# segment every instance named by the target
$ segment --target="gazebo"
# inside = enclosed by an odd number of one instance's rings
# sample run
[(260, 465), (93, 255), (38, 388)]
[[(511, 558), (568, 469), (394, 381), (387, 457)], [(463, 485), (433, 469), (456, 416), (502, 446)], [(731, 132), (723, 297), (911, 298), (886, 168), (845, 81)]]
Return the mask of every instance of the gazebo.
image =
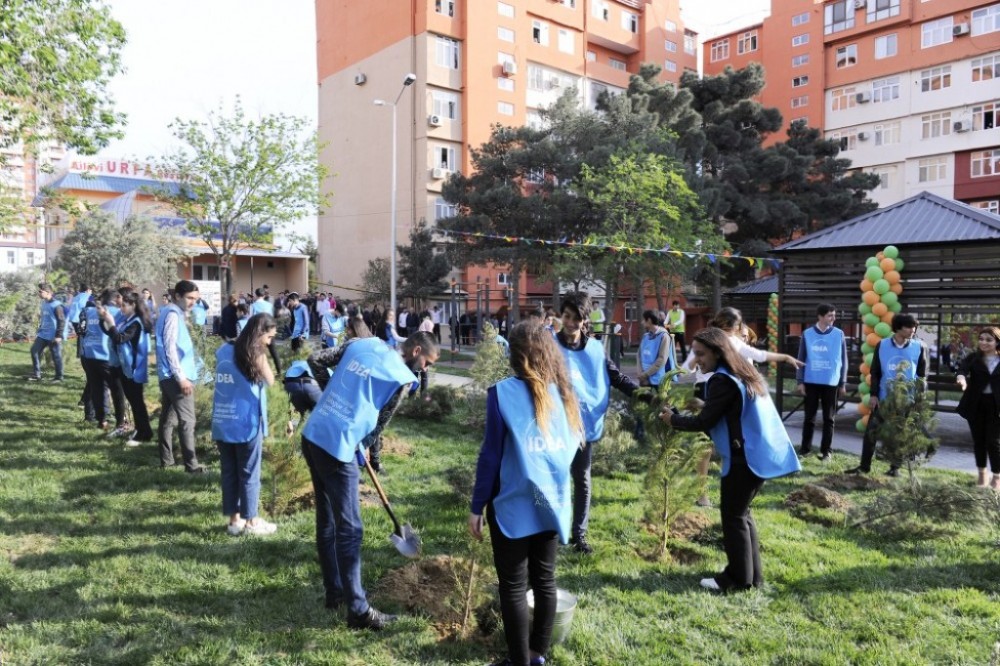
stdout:
[[(780, 246), (774, 251), (783, 263), (778, 277), (779, 327), (783, 337), (783, 351), (795, 355), (799, 338), (790, 334), (814, 323), (816, 304), (829, 301), (838, 308), (838, 324), (849, 338), (849, 384), (857, 384), (861, 342), (860, 289), (866, 259), (890, 244), (896, 246), (905, 265), (902, 271), (903, 292), (899, 298), (904, 310), (914, 314), (921, 324), (917, 335), (926, 342), (931, 351), (929, 382), (938, 409), (951, 410), (942, 403), (942, 391), (955, 391), (954, 374), (946, 360), (954, 361), (959, 345), (974, 349), (970, 336), (978, 326), (1000, 322), (1000, 216), (925, 191), (906, 200), (838, 224)], [(784, 382), (778, 382), (777, 406), (783, 409)], [(784, 377), (792, 372), (783, 367)]]

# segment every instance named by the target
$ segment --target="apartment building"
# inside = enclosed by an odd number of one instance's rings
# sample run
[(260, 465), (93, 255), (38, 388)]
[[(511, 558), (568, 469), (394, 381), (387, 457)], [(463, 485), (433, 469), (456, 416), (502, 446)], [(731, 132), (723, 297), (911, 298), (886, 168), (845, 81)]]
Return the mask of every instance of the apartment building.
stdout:
[[(1000, 133), (995, 117), (1000, 110), (1000, 2), (977, 0), (839, 0), (816, 3), (803, 0), (772, 0), (772, 14), (758, 25), (714, 38), (704, 44), (705, 75), (720, 73), (728, 65), (739, 68), (752, 61), (764, 65), (768, 84), (759, 98), (763, 104), (779, 108), (788, 123), (800, 117), (840, 142), (844, 157), (851, 159), (854, 166), (879, 175), (881, 183), (871, 195), (882, 207), (926, 190), (997, 213), (1000, 205)], [(783, 140), (784, 130), (768, 140)]]
[[(337, 286), (356, 287), (370, 259), (389, 256), (392, 201), (392, 168), (396, 164), (396, 230), (398, 242), (405, 243), (411, 227), (422, 218), (431, 223), (453, 213), (441, 196), (441, 186), (452, 172), (470, 170), (470, 151), (489, 139), (492, 124), (519, 126), (542, 122), (539, 112), (569, 89), (576, 89), (580, 104), (592, 107), (601, 91), (622, 92), (642, 62), (655, 62), (663, 67), (663, 79), (677, 82), (684, 71), (697, 69), (697, 35), (682, 25), (678, 0), (411, 0), (407, 4), (396, 0), (317, 0), (319, 136), (326, 145), (322, 158), (334, 173), (332, 206), (318, 218), (319, 279)], [(463, 284), (474, 284), (477, 277), (488, 280), (499, 295), (507, 279), (503, 268), (470, 270), (460, 277)], [(394, 161), (392, 151), (393, 130), (398, 140)], [(412, 84), (404, 85), (408, 72), (416, 75)]]
[(44, 235), (44, 217), (39, 208), (32, 208), (30, 204), (37, 194), (41, 175), (41, 165), (62, 157), (62, 149), (44, 147), (39, 156), (25, 153), (19, 145), (3, 150), (4, 166), (0, 168), (0, 195), (3, 199), (2, 207), (13, 215), (12, 219), (4, 220), (5, 229), (0, 233), (0, 272), (12, 272), (23, 268), (44, 267), (47, 258)]

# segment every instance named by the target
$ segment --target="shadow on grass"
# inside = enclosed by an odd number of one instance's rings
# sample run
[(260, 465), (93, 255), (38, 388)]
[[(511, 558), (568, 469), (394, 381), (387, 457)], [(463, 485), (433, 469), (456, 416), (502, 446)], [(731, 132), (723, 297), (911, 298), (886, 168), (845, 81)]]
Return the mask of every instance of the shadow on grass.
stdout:
[(870, 566), (839, 569), (828, 574), (806, 577), (787, 583), (785, 587), (786, 592), (804, 595), (834, 592), (874, 591), (923, 592), (940, 589), (973, 588), (991, 596), (1000, 593), (1000, 582), (996, 578), (997, 565), (995, 561), (978, 561), (936, 566)]

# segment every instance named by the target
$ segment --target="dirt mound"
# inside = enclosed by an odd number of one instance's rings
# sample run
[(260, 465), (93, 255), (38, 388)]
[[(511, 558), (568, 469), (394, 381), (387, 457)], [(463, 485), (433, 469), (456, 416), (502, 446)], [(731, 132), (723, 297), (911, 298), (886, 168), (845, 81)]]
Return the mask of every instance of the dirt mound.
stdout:
[(788, 507), (793, 508), (805, 505), (826, 509), (832, 509), (838, 511), (847, 511), (852, 504), (840, 494), (827, 488), (812, 484), (808, 484), (786, 496), (784, 504)]
[(383, 440), (382, 453), (392, 455), (403, 457), (408, 457), (412, 455), (413, 449), (412, 445), (408, 442), (400, 438), (389, 435), (384, 435)]
[(367, 484), (359, 485), (359, 498), (361, 506), (381, 506), (381, 501), (374, 487)]
[(671, 528), (671, 536), (677, 538), (689, 541), (694, 540), (712, 526), (713, 522), (712, 518), (705, 513), (699, 512), (691, 512), (680, 515), (676, 520)]
[(849, 490), (874, 490), (882, 488), (886, 486), (886, 482), (868, 475), (833, 474), (825, 477), (817, 482), (816, 485), (826, 488), (838, 491)]

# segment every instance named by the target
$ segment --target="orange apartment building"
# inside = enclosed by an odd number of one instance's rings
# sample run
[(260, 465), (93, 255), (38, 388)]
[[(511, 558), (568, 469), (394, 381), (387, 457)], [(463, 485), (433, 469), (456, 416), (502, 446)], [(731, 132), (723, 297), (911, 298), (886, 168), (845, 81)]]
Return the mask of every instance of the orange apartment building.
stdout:
[(0, 272), (13, 272), (25, 268), (44, 267), (47, 257), (40, 211), (30, 205), (37, 194), (43, 165), (61, 158), (65, 152), (54, 146), (43, 146), (38, 156), (27, 153), (18, 145), (3, 150), (4, 166), (0, 168), (0, 195), (9, 201), (11, 208), (15, 208), (15, 201), (19, 199), (23, 204), (23, 209), (17, 212), (14, 219), (5, 221), (6, 228), (0, 233)]
[[(442, 183), (454, 170), (470, 170), (470, 150), (488, 141), (493, 123), (518, 126), (540, 122), (539, 110), (553, 103), (566, 89), (576, 88), (581, 105), (592, 107), (601, 91), (623, 91), (641, 63), (653, 62), (662, 66), (664, 80), (678, 81), (684, 70), (697, 71), (697, 35), (682, 25), (678, 0), (411, 0), (406, 3), (396, 0), (316, 0), (319, 86), (319, 136), (326, 146), (322, 159), (333, 171), (333, 203), (318, 220), (319, 274), (321, 281), (348, 288), (357, 286), (369, 260), (390, 255), (392, 109), (372, 104), (377, 98), (392, 104), (397, 97), (397, 241), (405, 244), (412, 226), (422, 218), (431, 223), (453, 213), (440, 194)], [(456, 276), (474, 304), (476, 279), (491, 283), (491, 312), (504, 303), (505, 268), (471, 268)], [(526, 280), (521, 283), (549, 295), (551, 288)], [(412, 72), (416, 82), (404, 88), (404, 77)]]
[[(705, 41), (704, 47), (704, 75), (720, 74), (726, 66), (741, 67), (756, 61), (764, 66), (768, 82), (759, 99), (763, 104), (779, 108), (788, 123), (801, 117), (841, 144), (842, 153), (856, 167), (880, 175), (881, 184), (870, 196), (883, 207), (926, 190), (1000, 214), (1000, 127), (996, 121), (1000, 108), (1000, 2), (977, 0), (841, 0), (818, 2), (803, 0), (772, 0), (771, 13), (762, 23)], [(769, 138), (771, 142), (783, 140), (784, 131)]]

